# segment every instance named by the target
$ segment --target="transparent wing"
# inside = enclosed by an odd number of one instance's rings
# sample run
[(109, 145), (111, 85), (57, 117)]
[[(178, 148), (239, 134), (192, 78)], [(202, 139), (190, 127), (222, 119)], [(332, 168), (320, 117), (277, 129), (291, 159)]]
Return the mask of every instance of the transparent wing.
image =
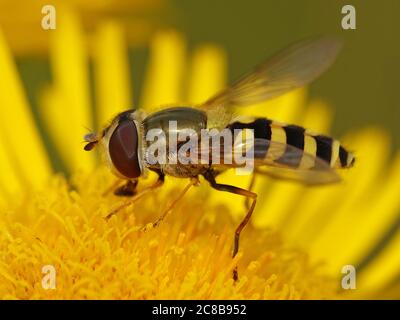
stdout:
[(304, 40), (291, 45), (274, 55), (258, 66), (251, 72), (247, 74), (226, 89), (199, 106), (212, 114), (210, 115), (220, 117), (220, 122), (226, 121), (232, 112), (232, 107), (237, 106), (244, 106), (264, 101), (278, 96), (300, 87), (307, 85), (328, 69), (335, 59), (342, 46), (340, 41), (336, 39), (328, 37), (319, 37)]
[(231, 168), (245, 167), (246, 165), (253, 165), (255, 172), (268, 175), (274, 178), (292, 180), (306, 184), (313, 185), (333, 183), (341, 181), (340, 177), (334, 169), (325, 160), (305, 151), (287, 144), (272, 141), (264, 139), (248, 139), (238, 143), (235, 142), (233, 147), (224, 146), (223, 144), (217, 145), (210, 143), (210, 146), (197, 146), (192, 149), (190, 164), (203, 159), (204, 163), (211, 163), (218, 170), (225, 170)]
[(259, 174), (263, 174), (275, 179), (289, 180), (292, 181), (299, 182), (303, 184), (312, 186), (315, 185), (320, 185), (331, 184), (336, 183), (341, 181), (340, 177), (337, 173), (333, 173), (329, 171), (320, 171), (306, 170), (302, 169), (294, 170), (288, 168), (278, 167), (267, 167), (263, 168), (256, 168), (255, 173)]

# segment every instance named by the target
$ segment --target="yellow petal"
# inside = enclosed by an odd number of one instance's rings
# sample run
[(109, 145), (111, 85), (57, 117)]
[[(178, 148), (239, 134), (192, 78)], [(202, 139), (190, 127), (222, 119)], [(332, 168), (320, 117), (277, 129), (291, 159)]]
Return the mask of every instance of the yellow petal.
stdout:
[[(82, 145), (83, 137), (87, 132), (87, 128), (92, 128), (93, 124), (91, 115), (89, 78), (87, 53), (85, 49), (85, 41), (80, 23), (74, 12), (62, 6), (57, 8), (57, 29), (52, 31), (50, 42), (50, 57), (55, 89), (57, 93), (57, 99), (63, 99), (50, 107), (57, 108), (61, 107), (64, 112), (64, 132), (62, 141), (57, 141), (58, 146), (62, 148), (64, 143), (72, 147), (68, 151), (71, 155), (72, 163), (66, 164), (75, 171), (81, 169), (89, 169), (93, 167), (95, 158), (92, 152), (83, 160), (79, 160), (82, 153)], [(49, 117), (47, 124), (53, 120)]]
[(183, 97), (183, 79), (185, 72), (186, 59), (185, 54), (185, 43), (181, 35), (174, 31), (164, 31), (156, 35), (152, 41), (151, 48), (149, 65), (146, 74), (146, 78), (144, 84), (143, 95), (141, 98), (141, 106), (148, 110), (153, 110), (158, 108), (163, 105), (182, 103)]
[(189, 80), (188, 101), (193, 104), (199, 104), (205, 101), (224, 88), (226, 84), (227, 70), (225, 52), (219, 47), (209, 44), (211, 45), (204, 45), (196, 49), (193, 55), (191, 66), (191, 75)]
[(128, 109), (133, 108), (133, 103), (130, 84), (129, 65), (127, 54), (127, 48), (125, 42), (125, 36), (124, 31), (121, 25), (114, 21), (108, 21), (100, 25), (95, 38), (95, 45), (94, 50), (95, 58), (94, 62), (96, 98), (97, 108), (97, 124), (100, 128), (110, 121), (113, 116), (122, 111)]
[(0, 163), (1, 173), (0, 192), (0, 196), (6, 198), (23, 190), (23, 180), (21, 180), (13, 165), (12, 160), (8, 151), (5, 144), (5, 137), (0, 135)]
[(330, 105), (329, 105), (324, 101), (317, 99), (318, 100), (313, 100), (308, 103), (307, 109), (304, 117), (300, 123), (302, 125), (306, 128), (314, 132), (324, 134), (329, 134), (331, 125), (333, 118), (332, 109)]
[[(352, 211), (355, 213), (353, 220), (354, 228), (347, 230), (352, 241), (347, 241), (346, 245), (341, 247), (341, 251), (337, 252), (335, 261), (338, 266), (351, 263), (356, 265), (364, 258), (368, 256), (379, 241), (384, 237), (386, 233), (399, 219), (400, 205), (400, 197), (398, 196), (400, 188), (400, 153), (398, 153), (388, 173), (378, 181), (375, 186), (371, 191), (367, 193), (366, 198), (370, 200), (355, 205)], [(377, 269), (376, 272), (379, 273), (383, 271)]]
[[(288, 237), (289, 240), (294, 239), (296, 234), (306, 222), (310, 221), (311, 215), (314, 211), (309, 209), (310, 207), (305, 206), (301, 212), (297, 208), (299, 200), (303, 206), (305, 202), (304, 198), (308, 199), (302, 195), (302, 199), (299, 199), (297, 194), (297, 198), (293, 198), (291, 202), (285, 201), (287, 200), (281, 201), (287, 208), (287, 215), (281, 219), (283, 220), (281, 230), (283, 234)], [(318, 100), (314, 100), (309, 103), (304, 117), (299, 123), (308, 129), (317, 133), (329, 133), (332, 119), (330, 108), (324, 101)], [(315, 199), (323, 199), (325, 194), (330, 192), (331, 188), (325, 186), (318, 190), (314, 188), (304, 187), (302, 189), (306, 194), (310, 192), (315, 196)], [(310, 206), (315, 205), (315, 201), (309, 201)], [(287, 203), (291, 205), (289, 207)]]
[[(364, 218), (363, 212), (360, 208), (369, 197), (369, 192), (375, 185), (376, 179), (384, 167), (388, 153), (388, 139), (385, 133), (378, 130), (370, 128), (360, 132), (350, 139), (357, 147), (358, 160), (354, 168), (346, 172), (344, 182), (340, 185), (337, 194), (330, 198), (326, 198), (323, 206), (320, 206), (312, 220), (314, 228), (313, 232), (309, 230), (303, 230), (310, 246), (309, 250), (311, 255), (317, 259), (321, 259), (332, 261), (331, 268), (331, 272), (339, 272), (338, 267), (335, 263), (340, 252), (347, 246), (348, 242), (353, 240), (353, 231), (356, 227), (359, 220)], [(318, 227), (317, 231), (314, 227)]]
[(93, 153), (83, 151), (84, 144), (83, 138), (73, 134), (72, 129), (66, 125), (74, 122), (73, 115), (65, 111), (69, 108), (68, 97), (63, 96), (61, 92), (55, 88), (49, 87), (44, 89), (39, 97), (41, 116), (43, 119), (46, 126), (46, 129), (52, 139), (53, 143), (70, 173), (80, 169), (90, 168), (93, 162)]
[(14, 62), (2, 32), (0, 31), (0, 68), (1, 72), (0, 83), (0, 114), (1, 134), (7, 141), (7, 151), (5, 151), (10, 158), (10, 162), (14, 168), (14, 172), (19, 174), (22, 179), (31, 186), (41, 186), (48, 178), (51, 172), (51, 167), (48, 158), (32, 115)]
[(380, 254), (376, 257), (371, 262), (361, 273), (358, 279), (358, 285), (357, 289), (362, 290), (362, 292), (371, 293), (384, 289), (393, 282), (398, 280), (400, 260), (399, 247), (400, 249), (400, 233), (398, 230), (393, 239), (388, 243)]
[(302, 112), (304, 112), (307, 96), (307, 88), (300, 88), (278, 97), (274, 99), (263, 102), (250, 106), (239, 108), (237, 108), (238, 113), (250, 116), (260, 117), (264, 117), (281, 122), (290, 124), (296, 122), (302, 118)]

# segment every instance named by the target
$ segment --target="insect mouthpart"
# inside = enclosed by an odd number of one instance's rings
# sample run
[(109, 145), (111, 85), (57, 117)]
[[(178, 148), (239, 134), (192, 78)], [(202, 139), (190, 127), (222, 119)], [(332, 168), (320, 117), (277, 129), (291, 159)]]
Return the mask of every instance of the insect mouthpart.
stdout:
[(84, 136), (84, 141), (87, 142), (87, 143), (84, 148), (85, 151), (90, 151), (97, 145), (98, 141), (98, 139), (97, 134), (93, 133), (89, 133)]

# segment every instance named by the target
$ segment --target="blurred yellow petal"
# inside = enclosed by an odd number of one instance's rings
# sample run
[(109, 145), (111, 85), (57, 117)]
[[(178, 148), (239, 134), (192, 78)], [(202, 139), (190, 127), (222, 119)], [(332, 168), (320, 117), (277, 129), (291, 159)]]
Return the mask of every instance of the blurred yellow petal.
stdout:
[[(299, 123), (308, 129), (317, 133), (322, 133), (327, 134), (330, 130), (332, 115), (329, 106), (324, 102), (320, 100), (314, 100), (309, 103), (303, 119)], [(288, 239), (292, 239), (301, 226), (310, 219), (310, 215), (314, 211), (310, 210), (303, 210), (300, 215), (297, 208), (300, 201), (303, 203), (304, 194), (300, 199), (298, 194), (292, 201), (282, 201), (284, 207), (286, 207), (286, 215), (280, 219), (282, 220), (282, 231)], [(320, 198), (326, 192), (326, 186), (319, 190), (308, 187), (301, 187), (303, 193), (312, 192), (316, 197), (316, 199)], [(260, 225), (262, 222), (262, 218), (260, 218)], [(327, 190), (331, 190), (329, 186)], [(320, 196), (316, 195), (320, 192)]]
[(163, 105), (182, 103), (183, 97), (183, 78), (185, 74), (186, 60), (186, 55), (185, 43), (181, 35), (174, 31), (163, 31), (156, 35), (152, 41), (151, 46), (149, 65), (147, 69), (143, 92), (141, 99), (141, 106), (148, 110), (153, 110), (159, 108)]
[(0, 163), (1, 173), (0, 192), (0, 196), (5, 197), (13, 195), (23, 190), (23, 186), (21, 180), (18, 176), (18, 174), (15, 170), (15, 166), (13, 166), (11, 157), (6, 148), (4, 136), (0, 136)]
[(307, 105), (307, 109), (303, 119), (301, 119), (299, 123), (309, 130), (317, 133), (324, 134), (329, 134), (331, 125), (333, 118), (332, 109), (330, 105), (325, 102), (321, 100), (313, 100)]
[[(292, 202), (296, 200), (303, 187), (294, 183), (283, 181), (278, 181), (271, 184), (265, 199), (261, 199), (256, 211), (253, 222), (256, 227), (269, 227), (276, 228), (280, 226), (285, 217), (285, 215), (292, 206)], [(261, 195), (264, 194), (260, 192)]]
[(191, 64), (191, 75), (189, 80), (188, 97), (188, 101), (192, 104), (199, 104), (210, 98), (219, 91), (224, 89), (226, 85), (227, 71), (225, 52), (219, 47), (212, 45), (203, 45), (195, 50)]
[(0, 210), (3, 210), (6, 205), (8, 201), (7, 194), (6, 196), (3, 190), (0, 190)]
[(80, 23), (74, 12), (64, 7), (58, 8), (58, 24), (56, 30), (52, 31), (51, 42), (51, 64), (55, 85), (59, 87), (59, 90), (69, 97), (74, 104), (69, 107), (68, 112), (73, 113), (77, 121), (83, 122), (82, 125), (92, 125), (90, 106), (88, 67), (87, 65), (88, 61), (84, 37)]
[(68, 97), (63, 96), (61, 92), (55, 88), (51, 87), (47, 87), (42, 92), (39, 98), (41, 110), (41, 116), (46, 124), (46, 128), (52, 139), (58, 152), (64, 161), (67, 168), (70, 172), (74, 172), (76, 170), (90, 167), (93, 160), (93, 154), (87, 152), (83, 152), (83, 137), (79, 137), (77, 141), (71, 139), (69, 128), (65, 125), (74, 122), (73, 115), (64, 111), (69, 109)]
[(237, 109), (240, 114), (257, 117), (264, 117), (288, 124), (296, 123), (296, 120), (301, 119), (306, 104), (307, 94), (307, 88), (300, 88), (273, 99), (253, 105), (240, 108)]
[(358, 285), (357, 289), (362, 290), (362, 292), (368, 293), (371, 295), (380, 290), (384, 289), (394, 281), (398, 281), (400, 261), (400, 256), (399, 252), (400, 244), (400, 231), (397, 231), (393, 239), (389, 242), (378, 256), (374, 258), (368, 266), (360, 274), (358, 278)]
[[(368, 196), (368, 191), (373, 188), (377, 177), (386, 164), (388, 153), (388, 139), (384, 132), (371, 128), (360, 132), (356, 135), (352, 136), (351, 141), (358, 146), (357, 151), (358, 161), (353, 169), (346, 174), (346, 178), (341, 187), (340, 193), (336, 198), (326, 199), (324, 206), (320, 207), (317, 214), (319, 216), (312, 219), (314, 228), (313, 232), (309, 230), (303, 230), (309, 241), (310, 246), (309, 251), (316, 259), (328, 259), (337, 262), (337, 255), (340, 255), (341, 250), (347, 246), (347, 243), (353, 239), (352, 230), (357, 227), (357, 221), (363, 218), (363, 211), (359, 209)], [(331, 264), (332, 272), (338, 272), (338, 265)], [(329, 217), (324, 214), (328, 209), (333, 214)], [(315, 235), (310, 237), (310, 233)]]
[(20, 177), (31, 186), (37, 187), (42, 185), (48, 178), (51, 172), (51, 167), (45, 150), (25, 96), (24, 90), (14, 62), (2, 32), (0, 31), (0, 68), (1, 72), (0, 83), (0, 118), (2, 141), (7, 147), (5, 152), (10, 159), (9, 163), (13, 166), (14, 173), (18, 173)]
[[(400, 217), (400, 199), (399, 195), (400, 185), (400, 153), (398, 153), (388, 173), (382, 179), (378, 180), (375, 186), (367, 193), (363, 199), (364, 201), (355, 205), (351, 221), (353, 227), (343, 231), (345, 235), (347, 231), (352, 240), (347, 242), (345, 246), (342, 246), (336, 254), (335, 263), (339, 266), (345, 264), (357, 264), (373, 250), (375, 245), (384, 237), (386, 232), (395, 224)], [(369, 198), (369, 202), (364, 200)], [(375, 272), (381, 272), (379, 269)]]
[[(91, 115), (88, 64), (85, 41), (80, 23), (74, 12), (65, 7), (59, 6), (57, 10), (57, 29), (51, 31), (50, 51), (51, 64), (54, 81), (54, 86), (59, 98), (63, 101), (50, 107), (59, 109), (60, 103), (65, 116), (64, 124), (64, 138), (57, 143), (62, 143), (68, 140), (70, 142), (66, 144), (72, 147), (68, 151), (71, 155), (72, 163), (68, 163), (69, 167), (75, 170), (92, 168), (94, 164), (94, 152), (81, 160), (82, 152), (82, 144), (76, 142), (83, 142), (83, 137), (87, 132), (87, 128), (92, 128), (93, 124)], [(47, 119), (47, 126), (52, 119)]]
[(133, 102), (131, 92), (128, 57), (127, 56), (127, 48), (125, 42), (125, 35), (122, 26), (118, 23), (114, 21), (108, 21), (100, 25), (95, 38), (95, 45), (94, 52), (95, 58), (94, 62), (96, 98), (97, 110), (97, 125), (99, 129), (106, 124), (118, 113), (122, 111), (133, 107)]

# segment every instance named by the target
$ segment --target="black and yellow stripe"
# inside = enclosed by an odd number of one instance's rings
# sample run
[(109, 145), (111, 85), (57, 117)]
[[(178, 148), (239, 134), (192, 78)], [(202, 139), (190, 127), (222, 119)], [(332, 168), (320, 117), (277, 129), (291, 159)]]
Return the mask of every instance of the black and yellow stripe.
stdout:
[[(234, 130), (240, 130), (249, 129), (253, 130), (255, 139), (264, 139), (270, 141), (272, 136), (272, 126), (271, 128), (272, 121), (268, 119), (264, 118), (259, 118), (249, 123), (237, 122), (231, 123), (228, 127), (233, 134)], [(267, 145), (263, 150), (259, 150), (257, 156), (264, 159), (267, 154), (268, 149)]]
[[(323, 160), (333, 168), (346, 168), (351, 167), (354, 163), (354, 156), (343, 147), (338, 140), (332, 138), (324, 135), (317, 135), (310, 132), (304, 128), (296, 125), (287, 125), (264, 118), (259, 118), (249, 123), (239, 122), (231, 123), (228, 127), (232, 132), (236, 129), (253, 129), (255, 139), (264, 139), (274, 142), (282, 146), (282, 150), (277, 150), (274, 148), (273, 162), (298, 168), (311, 168), (315, 166), (315, 159), (318, 158)], [(273, 157), (268, 153), (269, 145), (265, 144), (262, 151), (255, 152), (256, 156), (264, 158), (268, 156)], [(293, 147), (304, 152), (299, 154), (293, 152), (294, 149), (287, 146)], [(314, 156), (314, 161), (310, 161), (312, 157), (303, 157), (304, 153), (309, 155)]]

